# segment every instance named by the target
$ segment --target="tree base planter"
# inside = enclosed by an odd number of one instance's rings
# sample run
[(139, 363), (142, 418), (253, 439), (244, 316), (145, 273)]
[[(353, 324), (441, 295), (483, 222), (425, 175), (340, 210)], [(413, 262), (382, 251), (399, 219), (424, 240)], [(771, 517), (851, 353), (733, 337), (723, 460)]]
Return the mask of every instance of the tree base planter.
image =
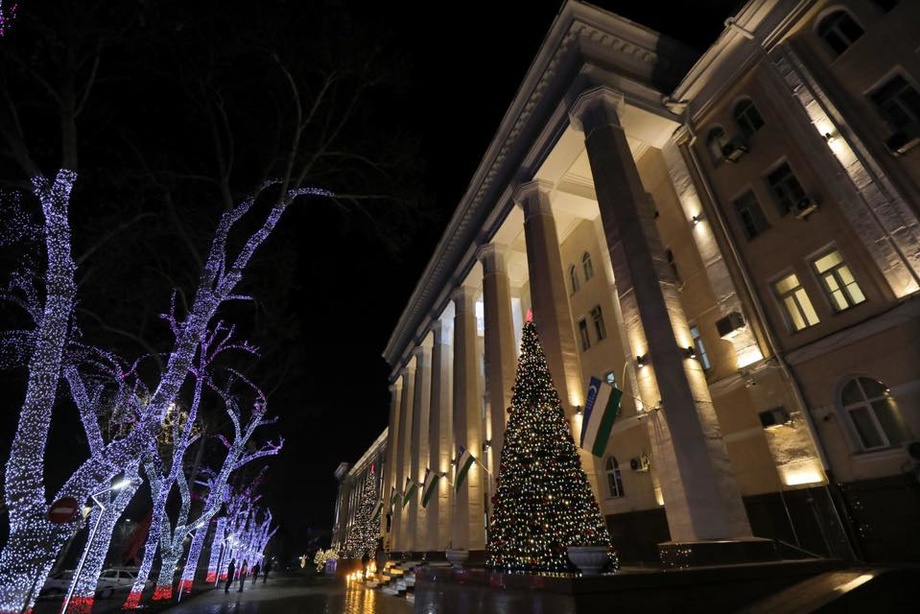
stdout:
[(447, 559), (454, 568), (463, 568), (469, 558), (469, 550), (464, 550), (460, 549), (456, 550), (452, 549), (448, 549), (445, 553)]
[(609, 560), (608, 548), (605, 546), (569, 546), (567, 549), (567, 555), (570, 561), (580, 570), (583, 575), (588, 576), (600, 575)]

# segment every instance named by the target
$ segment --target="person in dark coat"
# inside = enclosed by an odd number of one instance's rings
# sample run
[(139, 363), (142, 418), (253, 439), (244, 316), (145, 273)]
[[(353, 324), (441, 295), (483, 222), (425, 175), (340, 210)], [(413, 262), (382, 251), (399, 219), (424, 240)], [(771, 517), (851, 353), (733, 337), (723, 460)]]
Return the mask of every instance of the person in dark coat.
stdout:
[(248, 568), (248, 564), (246, 560), (244, 560), (240, 569), (239, 579), (239, 583), (238, 592), (242, 592), (244, 589), (244, 585), (246, 576), (249, 570)]
[(253, 581), (253, 585), (256, 585), (255, 584), (259, 578), (261, 568), (260, 564), (257, 562), (253, 565), (252, 569)]
[(235, 561), (231, 560), (227, 568), (227, 573), (225, 589), (225, 593), (227, 593), (234, 580), (235, 565)]
[(265, 584), (271, 568), (271, 560), (270, 558), (265, 561), (265, 562), (263, 570), (263, 584)]

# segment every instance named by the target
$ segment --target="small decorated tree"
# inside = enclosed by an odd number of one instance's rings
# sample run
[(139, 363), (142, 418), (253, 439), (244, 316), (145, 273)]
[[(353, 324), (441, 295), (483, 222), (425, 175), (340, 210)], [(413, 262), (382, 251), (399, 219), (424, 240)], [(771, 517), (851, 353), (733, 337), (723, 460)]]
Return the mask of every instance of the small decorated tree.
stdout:
[(521, 351), (500, 461), (497, 491), (492, 500), (494, 506), (489, 531), (487, 567), (508, 572), (565, 572), (574, 570), (567, 557), (568, 546), (599, 545), (610, 547), (610, 540), (606, 525), (584, 471), (559, 398), (553, 383), (535, 325), (530, 321), (524, 326)]
[(373, 557), (379, 537), (379, 526), (374, 513), (378, 500), (376, 477), (373, 469), (368, 472), (365, 480), (360, 502), (356, 511), (353, 521), (348, 530), (343, 549), (344, 556), (352, 558), (361, 558), (366, 554)]

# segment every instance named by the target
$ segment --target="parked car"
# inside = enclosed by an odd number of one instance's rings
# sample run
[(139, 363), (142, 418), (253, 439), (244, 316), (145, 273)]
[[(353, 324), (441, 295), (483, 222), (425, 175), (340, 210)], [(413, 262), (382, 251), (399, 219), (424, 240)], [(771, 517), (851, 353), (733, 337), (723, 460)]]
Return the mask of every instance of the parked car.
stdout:
[[(48, 598), (61, 597), (65, 595), (69, 589), (72, 582), (73, 570), (66, 570), (49, 575), (38, 596)], [(96, 598), (105, 599), (111, 597), (114, 593), (117, 587), (112, 583), (106, 580), (100, 578), (95, 594)]]

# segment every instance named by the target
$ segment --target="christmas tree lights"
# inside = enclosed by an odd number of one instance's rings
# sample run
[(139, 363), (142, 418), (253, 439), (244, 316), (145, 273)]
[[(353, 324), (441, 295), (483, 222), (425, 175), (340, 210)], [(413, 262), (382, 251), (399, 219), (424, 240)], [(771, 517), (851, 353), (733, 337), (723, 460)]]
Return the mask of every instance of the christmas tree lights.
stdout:
[(530, 321), (524, 326), (521, 351), (501, 456), (492, 518), (489, 526), (487, 567), (508, 572), (566, 572), (574, 570), (567, 558), (567, 547), (575, 545), (611, 545), (607, 528), (584, 471), (559, 398), (553, 383), (534, 323)]
[(343, 548), (342, 556), (346, 558), (361, 558), (366, 555), (372, 556), (376, 550), (379, 534), (379, 523), (375, 522), (374, 513), (378, 500), (377, 480), (374, 471), (370, 470), (367, 474), (364, 482), (360, 500), (352, 522), (348, 529)]

